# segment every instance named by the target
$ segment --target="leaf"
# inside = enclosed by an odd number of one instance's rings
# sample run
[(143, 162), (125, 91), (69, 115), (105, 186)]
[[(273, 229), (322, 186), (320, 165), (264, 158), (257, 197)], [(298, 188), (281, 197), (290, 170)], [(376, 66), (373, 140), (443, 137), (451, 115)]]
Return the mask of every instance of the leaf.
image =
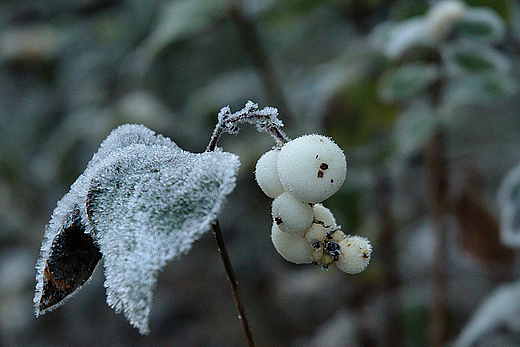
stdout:
[(200, 31), (207, 26), (216, 18), (223, 17), (227, 12), (233, 3), (228, 0), (182, 0), (180, 1), (172, 1), (166, 2), (160, 12), (157, 26), (145, 42), (144, 46), (147, 51), (153, 56), (167, 45), (172, 43), (194, 32)]
[(516, 321), (520, 310), (520, 282), (517, 281), (511, 284), (502, 284), (490, 294), (475, 312), (456, 340), (451, 344), (455, 347), (466, 347), (475, 346), (475, 343), (483, 336), (487, 335), (494, 329), (496, 329), (509, 321)]
[[(505, 74), (479, 74), (449, 81), (443, 90), (443, 95), (444, 105), (449, 109), (455, 107), (471, 104), (476, 104), (483, 105), (497, 100), (501, 100), (513, 96), (518, 89), (518, 83), (512, 76)], [(451, 111), (444, 114), (449, 118), (460, 120), (460, 113)]]
[[(70, 211), (63, 215), (55, 212), (52, 222), (46, 230), (47, 240), (42, 247), (42, 255), (37, 264), (38, 269), (36, 294), (34, 301), (36, 305), (36, 312), (37, 316), (58, 307), (75, 294), (90, 278), (101, 256), (100, 250), (94, 242), (91, 235), (87, 234), (85, 225), (81, 222), (79, 210), (77, 205), (72, 205)], [(69, 205), (72, 200), (67, 197), (61, 201), (61, 208), (65, 204)]]
[(472, 75), (496, 73), (503, 74), (507, 74), (511, 67), (511, 63), (509, 59), (494, 48), (485, 45), (481, 45), (464, 42), (457, 42), (442, 48), (441, 52), (447, 73), (452, 76)]
[(500, 209), (500, 234), (502, 242), (510, 246), (518, 248), (520, 247), (520, 165), (518, 165), (510, 171), (503, 180), (499, 188), (498, 195), (498, 202)]
[(456, 29), (458, 35), (465, 38), (483, 43), (484, 44), (496, 44), (503, 40), (506, 32), (506, 25), (500, 16), (494, 11), (488, 8), (468, 8), (461, 19), (457, 24)]
[[(140, 125), (123, 125), (112, 132), (103, 143), (82, 174), (57, 206), (47, 229), (38, 266), (37, 285), (35, 300), (37, 316), (57, 307), (87, 281), (95, 266), (95, 249), (103, 255), (107, 293), (107, 303), (118, 312), (122, 311), (133, 326), (138, 328), (141, 334), (149, 333), (148, 322), (152, 298), (158, 272), (169, 261), (190, 250), (192, 243), (207, 231), (221, 209), (225, 196), (233, 191), (239, 162), (235, 155), (219, 151), (197, 154), (184, 151), (168, 139)], [(71, 254), (77, 253), (78, 246), (92, 250), (82, 257), (62, 256), (62, 249), (71, 250)], [(71, 271), (61, 271), (64, 266), (52, 267), (53, 263), (60, 263), (65, 260), (73, 264)], [(78, 232), (84, 240), (80, 245), (72, 235)], [(54, 287), (71, 289), (54, 291), (50, 284), (60, 284)], [(86, 268), (77, 274), (75, 267)]]
[(418, 46), (427, 46), (431, 45), (431, 38), (429, 37), (423, 16), (419, 16), (404, 20), (398, 23), (385, 23), (375, 30), (372, 40), (377, 46), (377, 42), (383, 43), (382, 51), (387, 58), (391, 60), (397, 60), (407, 53), (411, 49)]
[(436, 115), (436, 111), (428, 101), (424, 100), (420, 100), (416, 103), (412, 104), (405, 110), (400, 118), (396, 122), (394, 129), (393, 138), (396, 144), (397, 153), (405, 156), (417, 153), (417, 152), (423, 148), (431, 138), (432, 134), (439, 125), (439, 121)]
[(391, 102), (402, 101), (419, 95), (427, 90), (434, 82), (440, 78), (440, 73), (438, 68), (432, 64), (416, 62), (412, 62), (401, 66), (397, 68), (385, 71), (379, 82), (379, 92), (382, 99), (387, 102)]

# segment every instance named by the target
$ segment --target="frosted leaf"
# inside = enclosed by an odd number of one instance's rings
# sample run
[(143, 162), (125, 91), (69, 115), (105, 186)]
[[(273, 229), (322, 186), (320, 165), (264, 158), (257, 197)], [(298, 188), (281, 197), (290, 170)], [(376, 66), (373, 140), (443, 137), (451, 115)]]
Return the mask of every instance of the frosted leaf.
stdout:
[(498, 202), (501, 214), (500, 219), (500, 234), (502, 242), (509, 246), (520, 248), (520, 165), (518, 165), (510, 171), (503, 180), (500, 186), (498, 194)]
[(512, 64), (509, 58), (498, 50), (488, 45), (460, 40), (462, 41), (444, 45), (441, 50), (441, 56), (443, 60), (445, 71), (449, 77), (471, 76), (475, 76), (491, 74), (497, 74), (501, 76), (507, 75), (512, 70)]
[[(123, 311), (128, 320), (143, 334), (149, 333), (148, 322), (153, 290), (158, 272), (168, 261), (188, 251), (195, 240), (210, 227), (211, 222), (215, 220), (226, 196), (234, 190), (239, 161), (235, 155), (219, 151), (197, 154), (183, 151), (170, 140), (140, 125), (124, 125), (113, 131), (103, 143), (83, 173), (72, 186), (70, 190), (58, 204), (46, 232), (46, 239), (42, 246), (42, 256), (38, 263), (37, 288), (35, 299), (37, 315), (59, 306), (60, 302), (75, 291), (88, 280), (95, 266), (87, 266), (80, 277), (83, 282), (70, 293), (59, 291), (63, 298), (58, 297), (51, 306), (42, 305), (41, 298), (46, 298), (49, 284), (57, 283), (59, 288), (68, 287), (70, 281), (78, 282), (77, 278), (71, 279), (63, 276), (55, 280), (55, 275), (50, 268), (61, 250), (56, 241), (63, 235), (71, 234), (70, 230), (88, 238), (84, 243), (91, 246), (103, 255), (107, 290), (107, 303), (118, 312)], [(74, 245), (67, 244), (66, 249), (74, 249)]]
[(395, 23), (387, 28), (388, 31), (384, 34), (386, 39), (384, 44), (383, 51), (386, 57), (392, 60), (396, 60), (403, 56), (405, 53), (413, 47), (418, 46), (427, 45), (429, 42), (429, 36), (425, 20), (423, 17), (415, 17), (403, 21), (399, 23)]
[(435, 41), (439, 41), (445, 38), (452, 31), (453, 27), (465, 14), (467, 10), (466, 5), (459, 1), (446, 0), (448, 1), (445, 1), (436, 2), (429, 10), (426, 15), (426, 25), (429, 33)]
[(458, 347), (466, 347), (475, 346), (475, 343), (483, 336), (500, 327), (505, 325), (509, 321), (517, 319), (520, 308), (520, 281), (509, 284), (502, 284), (491, 293), (475, 312), (458, 337), (451, 346)]

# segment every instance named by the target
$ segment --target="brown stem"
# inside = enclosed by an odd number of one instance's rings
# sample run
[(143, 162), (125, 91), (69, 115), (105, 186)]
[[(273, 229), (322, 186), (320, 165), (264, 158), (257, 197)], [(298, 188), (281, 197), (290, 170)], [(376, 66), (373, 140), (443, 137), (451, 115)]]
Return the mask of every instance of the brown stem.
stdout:
[(231, 17), (237, 26), (239, 35), (243, 46), (253, 65), (259, 74), (264, 88), (267, 95), (267, 99), (271, 101), (273, 105), (279, 109), (280, 113), (285, 115), (289, 119), (291, 119), (288, 104), (283, 96), (283, 92), (278, 79), (276, 78), (276, 74), (267, 53), (264, 49), (253, 21), (245, 17), (240, 10), (240, 1), (236, 1), (231, 11)]
[(434, 255), (434, 259), (432, 271), (433, 287), (433, 295), (431, 323), (431, 346), (434, 347), (444, 346), (446, 339), (446, 307), (447, 287), (446, 274), (447, 240), (446, 229), (444, 223), (444, 218), (447, 211), (447, 172), (445, 154), (445, 143), (443, 130), (439, 127), (434, 134), (428, 146), (427, 151), (426, 164), (429, 177), (430, 209), (430, 213), (437, 242), (437, 246)]
[(386, 324), (385, 330), (381, 337), (382, 345), (390, 347), (395, 347), (402, 346), (401, 335), (402, 337), (402, 325), (399, 319), (400, 307), (401, 305), (399, 295), (400, 280), (396, 270), (398, 268), (397, 261), (397, 253), (395, 239), (397, 233), (391, 210), (391, 184), (388, 170), (382, 168), (377, 180), (375, 192), (375, 206), (376, 212), (379, 218), (381, 227), (380, 232), (379, 253), (383, 266), (381, 280), (381, 290), (388, 299), (385, 303), (383, 310), (383, 314)]
[(241, 299), (239, 293), (238, 283), (230, 260), (228, 255), (222, 235), (218, 220), (216, 220), (212, 226), (213, 231), (217, 244), (218, 248), (231, 288), (235, 302), (236, 306), (242, 325), (247, 344), (248, 347), (254, 347), (254, 343), (252, 338), (252, 334), (250, 330), (244, 307)]

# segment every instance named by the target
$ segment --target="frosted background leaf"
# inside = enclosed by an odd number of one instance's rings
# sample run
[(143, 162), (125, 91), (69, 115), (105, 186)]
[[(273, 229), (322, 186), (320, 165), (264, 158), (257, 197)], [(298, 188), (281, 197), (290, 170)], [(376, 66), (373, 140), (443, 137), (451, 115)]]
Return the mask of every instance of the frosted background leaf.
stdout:
[(498, 201), (500, 208), (500, 234), (502, 242), (510, 246), (516, 247), (520, 247), (520, 165), (518, 165), (510, 171), (503, 180), (499, 189), (498, 196)]
[(42, 258), (38, 261), (37, 292), (34, 300), (37, 305), (41, 297), (44, 268), (50, 254), (52, 242), (68, 222), (75, 211), (79, 211), (86, 233), (91, 235), (99, 246), (104, 260), (108, 304), (119, 312), (123, 311), (128, 320), (143, 334), (149, 333), (148, 320), (152, 295), (158, 271), (170, 260), (189, 250), (192, 244), (203, 232), (207, 231), (220, 210), (225, 196), (235, 188), (235, 177), (239, 165), (238, 156), (220, 151), (197, 154), (184, 151), (167, 138), (158, 135), (141, 125), (124, 125), (114, 130), (101, 145), (84, 172), (72, 186), (70, 192), (58, 203), (46, 233), (46, 239), (42, 247)]
[(518, 321), (520, 306), (520, 281), (509, 284), (503, 284), (497, 287), (486, 299), (475, 312), (456, 340), (455, 340), (452, 347), (469, 347), (474, 345), (480, 338), (499, 326), (507, 325), (508, 321)]

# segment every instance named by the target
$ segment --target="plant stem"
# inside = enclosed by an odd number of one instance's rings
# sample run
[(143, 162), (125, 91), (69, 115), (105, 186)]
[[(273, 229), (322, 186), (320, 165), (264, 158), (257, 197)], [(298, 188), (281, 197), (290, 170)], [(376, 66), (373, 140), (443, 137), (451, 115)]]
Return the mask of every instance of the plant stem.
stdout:
[(380, 246), (379, 253), (384, 267), (380, 282), (381, 290), (387, 298), (384, 305), (383, 312), (383, 318), (385, 321), (385, 330), (382, 335), (381, 340), (383, 345), (390, 347), (397, 347), (402, 345), (401, 337), (403, 329), (399, 318), (400, 308), (399, 287), (401, 282), (395, 269), (398, 268), (397, 262), (396, 235), (396, 226), (392, 216), (391, 208), (392, 192), (389, 171), (385, 168), (381, 168), (380, 172), (377, 177), (377, 181), (375, 191), (375, 208), (379, 218), (381, 227), (380, 231)]
[(434, 133), (427, 149), (426, 164), (429, 177), (430, 209), (430, 213), (437, 242), (437, 246), (435, 250), (432, 270), (433, 290), (433, 297), (431, 317), (431, 347), (444, 346), (446, 339), (446, 308), (447, 286), (446, 276), (447, 238), (444, 220), (447, 210), (447, 173), (444, 143), (444, 130), (440, 127)]
[[(258, 105), (248, 101), (243, 109), (234, 113), (227, 106), (221, 109), (218, 116), (218, 122), (216, 125), (206, 151), (214, 151), (223, 132), (238, 133), (238, 124), (248, 122), (257, 126), (257, 130), (269, 133), (276, 141), (278, 145), (282, 145), (290, 140), (286, 134), (279, 128), (284, 124), (277, 118), (278, 110), (270, 106), (258, 111)], [(239, 294), (238, 283), (224, 243), (218, 219), (216, 219), (212, 227), (219, 251), (231, 288), (237, 309), (242, 325), (248, 347), (254, 347), (252, 336), (248, 323), (242, 301)]]
[(279, 109), (281, 114), (283, 114), (289, 119), (291, 119), (288, 103), (285, 98), (279, 81), (276, 73), (267, 53), (264, 48), (253, 21), (246, 17), (240, 10), (240, 1), (236, 1), (231, 10), (231, 17), (237, 27), (241, 42), (254, 67), (260, 76), (262, 83), (267, 95), (267, 100), (269, 100)]
[(252, 336), (246, 316), (245, 309), (242, 302), (239, 292), (238, 283), (230, 260), (226, 249), (219, 223), (217, 219), (212, 226), (213, 231), (217, 244), (218, 249), (227, 275), (228, 280), (230, 284), (236, 306), (242, 325), (247, 344), (248, 347), (254, 347)]

